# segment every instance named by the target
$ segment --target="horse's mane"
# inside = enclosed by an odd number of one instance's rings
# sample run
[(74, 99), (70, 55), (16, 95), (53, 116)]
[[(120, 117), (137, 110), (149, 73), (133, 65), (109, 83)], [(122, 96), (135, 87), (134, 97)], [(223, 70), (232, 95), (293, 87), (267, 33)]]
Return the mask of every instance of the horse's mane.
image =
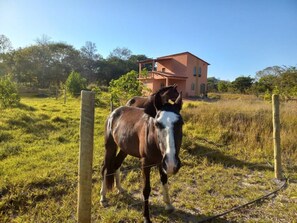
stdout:
[(167, 91), (168, 89), (176, 87), (176, 84), (168, 86), (167, 86), (160, 89), (156, 92), (151, 95), (152, 96), (154, 96), (158, 93), (162, 94), (163, 93)]

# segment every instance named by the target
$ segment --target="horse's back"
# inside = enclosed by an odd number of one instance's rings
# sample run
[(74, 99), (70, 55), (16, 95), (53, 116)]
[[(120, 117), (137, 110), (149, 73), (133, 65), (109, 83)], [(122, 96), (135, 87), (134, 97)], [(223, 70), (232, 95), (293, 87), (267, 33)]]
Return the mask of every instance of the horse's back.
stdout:
[(126, 106), (136, 107), (140, 108), (144, 108), (146, 105), (148, 101), (148, 98), (146, 97), (139, 96), (135, 96), (126, 103)]

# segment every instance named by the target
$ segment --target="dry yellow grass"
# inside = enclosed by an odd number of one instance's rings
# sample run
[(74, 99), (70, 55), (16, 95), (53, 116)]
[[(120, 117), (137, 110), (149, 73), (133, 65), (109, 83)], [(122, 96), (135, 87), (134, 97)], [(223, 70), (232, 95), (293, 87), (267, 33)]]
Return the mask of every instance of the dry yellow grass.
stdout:
[[(161, 194), (160, 182), (157, 169), (153, 168), (151, 182), (152, 190), (150, 200), (152, 222), (197, 222), (204, 218), (254, 199), (276, 189), (279, 185), (273, 180), (271, 104), (249, 98), (244, 95), (244, 99), (232, 99), (207, 102), (186, 102), (182, 114), (185, 120), (184, 139), (180, 156), (183, 166), (177, 175), (169, 178), (171, 199), (177, 210), (171, 214), (165, 212)], [(0, 122), (0, 222), (76, 222), (77, 176), (79, 129), (79, 100), (69, 100), (65, 106), (63, 100), (27, 98), (22, 100), (24, 107), (2, 111)], [(109, 112), (109, 108), (96, 108), (94, 162), (92, 204), (92, 222), (141, 222), (142, 218), (141, 174), (139, 160), (128, 157), (122, 165), (122, 183), (128, 193), (123, 194), (109, 193), (108, 197), (110, 206), (106, 208), (100, 207), (101, 167), (104, 154), (104, 143), (103, 136), (105, 119)], [(230, 214), (214, 222), (293, 222), (296, 218), (297, 201), (296, 135), (297, 124), (296, 115), (296, 102), (281, 103), (281, 111), (283, 159), (286, 175), (290, 177), (288, 187), (275, 198)]]

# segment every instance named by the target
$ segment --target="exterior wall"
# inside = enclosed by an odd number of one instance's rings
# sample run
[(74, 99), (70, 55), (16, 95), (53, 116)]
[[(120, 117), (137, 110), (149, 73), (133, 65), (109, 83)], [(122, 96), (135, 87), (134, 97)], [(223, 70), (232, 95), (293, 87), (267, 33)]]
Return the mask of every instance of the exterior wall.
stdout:
[(154, 79), (153, 86), (154, 84), (153, 89), (153, 93), (157, 92), (162, 86), (165, 87), (166, 85), (166, 80), (164, 79)]
[[(165, 72), (170, 74), (170, 73), (174, 74), (178, 76), (184, 76), (188, 78), (184, 80), (176, 79), (172, 78), (167, 80), (168, 85), (178, 84), (178, 91), (183, 91), (183, 97), (196, 96), (204, 96), (207, 92), (207, 80), (208, 64), (204, 61), (189, 53), (182, 53), (180, 54), (173, 55), (166, 57), (162, 57), (157, 63), (157, 71), (162, 72), (162, 69), (165, 68)], [(147, 84), (147, 87), (151, 88), (153, 93), (157, 91), (161, 88), (161, 84), (166, 87), (166, 78), (160, 75), (154, 74), (154, 79), (151, 79), (149, 84)], [(194, 76), (194, 67), (196, 67), (196, 76)], [(201, 75), (199, 78), (199, 66), (201, 69)]]
[(143, 81), (142, 79), (142, 81), (146, 87), (150, 89), (152, 91), (150, 92), (144, 92), (145, 95), (151, 95), (149, 94), (154, 93), (158, 91), (162, 86), (165, 87), (166, 85), (166, 80), (164, 79), (150, 79)]
[(157, 71), (163, 72), (162, 71), (162, 69), (165, 68), (165, 72), (172, 73), (173, 73), (180, 76), (186, 76), (187, 64), (187, 55), (185, 54), (180, 54), (182, 55), (173, 56), (172, 59), (160, 61), (157, 64)]
[(165, 72), (170, 73), (174, 73), (173, 71), (174, 69), (172, 65), (173, 65), (172, 62), (172, 60), (165, 60), (161, 62), (157, 62), (157, 71), (162, 72), (162, 71), (165, 67)]
[(169, 80), (169, 85), (177, 84), (177, 89), (179, 92), (182, 91), (183, 95), (184, 98), (186, 95), (186, 80)]
[[(188, 94), (187, 96), (201, 96), (201, 95), (206, 93), (207, 89), (207, 68), (208, 64), (201, 60), (200, 60), (193, 56), (189, 54), (188, 55), (187, 74), (188, 77), (186, 86), (186, 90)], [(201, 77), (199, 77), (199, 66), (201, 69)], [(196, 67), (196, 76), (194, 76), (194, 67)], [(202, 92), (203, 85), (204, 85), (204, 92)], [(194, 91), (193, 88), (193, 84), (194, 86)]]

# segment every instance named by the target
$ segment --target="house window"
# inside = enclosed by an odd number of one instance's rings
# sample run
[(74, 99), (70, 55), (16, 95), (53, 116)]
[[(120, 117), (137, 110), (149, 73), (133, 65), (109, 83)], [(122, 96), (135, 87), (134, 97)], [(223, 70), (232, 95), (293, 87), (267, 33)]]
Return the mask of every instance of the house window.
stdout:
[(196, 90), (195, 89), (195, 85), (196, 84), (192, 83), (191, 88), (192, 91)]
[(201, 77), (202, 71), (200, 66), (198, 69), (198, 76)]
[(165, 72), (165, 68), (162, 68), (162, 72)]
[(196, 65), (193, 69), (193, 76), (196, 76)]

